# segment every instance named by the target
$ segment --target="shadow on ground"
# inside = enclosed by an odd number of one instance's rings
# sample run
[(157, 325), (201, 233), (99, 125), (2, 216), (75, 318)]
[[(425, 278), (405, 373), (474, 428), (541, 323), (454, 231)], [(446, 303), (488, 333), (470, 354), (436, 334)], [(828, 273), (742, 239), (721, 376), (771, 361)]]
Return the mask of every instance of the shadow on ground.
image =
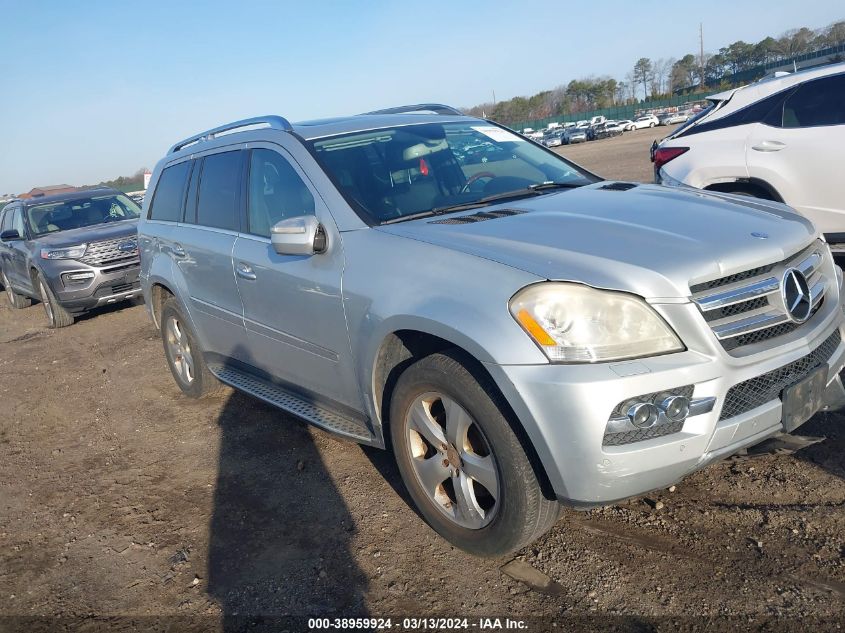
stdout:
[(815, 465), (840, 478), (845, 479), (845, 412), (837, 413), (822, 413), (815, 416), (796, 432), (801, 435), (825, 437), (825, 440), (794, 453), (797, 458)]
[(363, 598), (368, 584), (350, 549), (355, 525), (344, 501), (337, 490), (305, 425), (249, 396), (234, 391), (229, 397), (218, 419), (221, 436), (218, 473), (211, 521), (208, 566), (208, 592), (222, 608), (224, 631), (283, 630), (288, 617), (366, 616)]

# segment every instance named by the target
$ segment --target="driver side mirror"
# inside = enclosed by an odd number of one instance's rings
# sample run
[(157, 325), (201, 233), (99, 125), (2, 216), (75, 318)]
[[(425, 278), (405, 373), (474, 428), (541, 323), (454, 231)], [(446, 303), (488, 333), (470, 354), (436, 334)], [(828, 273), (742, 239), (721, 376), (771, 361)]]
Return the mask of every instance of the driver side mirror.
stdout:
[(12, 230), (7, 230), (0, 233), (0, 241), (6, 242), (9, 241), (21, 240), (22, 238), (19, 233), (16, 229), (10, 229)]
[(315, 216), (311, 215), (306, 215), (278, 221), (271, 229), (271, 243), (276, 253), (283, 255), (311, 255), (326, 252), (328, 244), (326, 232)]

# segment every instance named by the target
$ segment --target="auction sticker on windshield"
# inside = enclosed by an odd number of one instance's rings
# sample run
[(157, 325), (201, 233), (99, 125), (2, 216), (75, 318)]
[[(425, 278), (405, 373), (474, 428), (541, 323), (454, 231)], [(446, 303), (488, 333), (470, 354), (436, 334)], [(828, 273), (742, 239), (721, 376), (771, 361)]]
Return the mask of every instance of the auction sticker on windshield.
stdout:
[(506, 130), (493, 126), (472, 126), (472, 129), (483, 134), (488, 137), (497, 142), (524, 142), (525, 139), (522, 138), (518, 135)]

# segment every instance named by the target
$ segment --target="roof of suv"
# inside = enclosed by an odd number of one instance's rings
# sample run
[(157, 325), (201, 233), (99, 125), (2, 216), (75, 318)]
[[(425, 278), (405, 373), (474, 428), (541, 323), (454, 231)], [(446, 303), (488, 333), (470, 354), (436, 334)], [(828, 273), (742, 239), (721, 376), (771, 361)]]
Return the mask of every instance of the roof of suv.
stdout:
[(292, 124), (294, 131), (303, 138), (308, 140), (340, 134), (365, 131), (398, 126), (431, 123), (439, 123), (471, 119), (481, 121), (483, 120), (472, 117), (457, 115), (444, 115), (421, 113), (411, 114), (366, 114), (297, 122)]
[(706, 98), (711, 101), (720, 101), (732, 98), (732, 106), (745, 105), (756, 100), (803, 82), (818, 78), (845, 72), (845, 62), (815, 67), (781, 75), (777, 75), (743, 86), (712, 95)]

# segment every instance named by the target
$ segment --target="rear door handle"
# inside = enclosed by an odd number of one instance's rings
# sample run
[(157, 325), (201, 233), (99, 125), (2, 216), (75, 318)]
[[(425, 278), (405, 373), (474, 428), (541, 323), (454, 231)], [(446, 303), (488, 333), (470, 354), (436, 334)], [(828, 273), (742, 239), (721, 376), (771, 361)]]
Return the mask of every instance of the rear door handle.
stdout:
[(777, 141), (765, 140), (751, 147), (753, 150), (763, 152), (772, 152), (779, 151), (785, 148), (787, 144)]
[(247, 264), (242, 262), (238, 262), (236, 266), (236, 272), (238, 276), (244, 279), (251, 280), (255, 280), (257, 276), (252, 267)]

